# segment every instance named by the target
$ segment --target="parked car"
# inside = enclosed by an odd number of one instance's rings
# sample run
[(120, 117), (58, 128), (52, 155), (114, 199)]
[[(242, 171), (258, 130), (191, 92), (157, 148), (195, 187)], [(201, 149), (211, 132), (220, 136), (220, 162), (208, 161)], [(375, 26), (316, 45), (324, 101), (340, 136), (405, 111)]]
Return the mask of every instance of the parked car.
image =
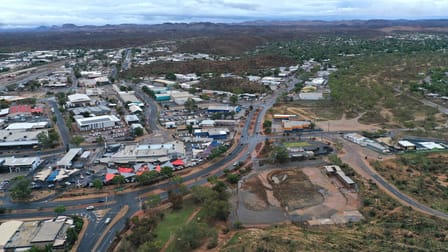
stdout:
[(109, 216), (107, 219), (106, 217), (105, 224), (106, 224), (110, 223), (111, 219)]
[(96, 208), (92, 205), (87, 207), (86, 206), (86, 210), (93, 210)]

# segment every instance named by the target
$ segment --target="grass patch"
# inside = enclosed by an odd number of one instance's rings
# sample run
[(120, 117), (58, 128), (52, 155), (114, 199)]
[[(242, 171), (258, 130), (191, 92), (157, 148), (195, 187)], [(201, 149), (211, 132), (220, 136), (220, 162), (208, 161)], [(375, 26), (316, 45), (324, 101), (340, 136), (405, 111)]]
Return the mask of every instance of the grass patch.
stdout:
[(175, 232), (181, 225), (185, 224), (189, 217), (195, 211), (196, 207), (192, 200), (189, 199), (184, 201), (182, 209), (176, 211), (172, 211), (168, 213), (166, 213), (164, 217), (157, 226), (156, 231), (157, 236), (156, 241), (161, 244), (165, 244), (169, 239), (172, 234), (173, 236)]
[(288, 148), (292, 148), (307, 147), (311, 145), (307, 142), (287, 142), (289, 143), (284, 143), (284, 146)]

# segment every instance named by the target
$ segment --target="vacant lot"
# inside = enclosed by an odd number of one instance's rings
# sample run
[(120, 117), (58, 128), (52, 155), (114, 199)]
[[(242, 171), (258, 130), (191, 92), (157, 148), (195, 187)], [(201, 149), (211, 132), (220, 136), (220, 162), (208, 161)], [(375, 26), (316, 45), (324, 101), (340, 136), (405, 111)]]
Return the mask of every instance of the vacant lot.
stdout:
[(350, 221), (356, 222), (364, 218), (358, 211), (360, 203), (358, 194), (354, 191), (345, 189), (335, 178), (330, 178), (325, 175), (319, 167), (304, 167), (306, 168), (270, 169), (254, 172), (245, 177), (239, 188), (237, 198), (235, 219), (245, 224), (272, 224), (282, 222), (306, 222), (311, 225), (343, 223)]
[(414, 153), (403, 155), (395, 159), (388, 160), (381, 162), (372, 162), (372, 164), (379, 173), (386, 179), (397, 186), (400, 190), (406, 193), (421, 202), (436, 209), (443, 211), (448, 212), (448, 170), (446, 169), (448, 164), (448, 153)]

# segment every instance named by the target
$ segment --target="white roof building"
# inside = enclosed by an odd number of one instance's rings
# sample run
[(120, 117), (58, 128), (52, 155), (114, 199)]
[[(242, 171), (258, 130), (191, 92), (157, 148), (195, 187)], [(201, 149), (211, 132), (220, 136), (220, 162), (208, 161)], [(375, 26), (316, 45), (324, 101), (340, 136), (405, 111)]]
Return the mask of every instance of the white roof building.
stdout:
[(23, 223), (23, 221), (11, 220), (12, 221), (7, 221), (1, 224), (0, 227), (0, 235), (1, 233), (0, 240), (0, 250), (3, 251), (4, 247), (22, 225)]
[(83, 148), (71, 148), (64, 156), (61, 160), (57, 161), (56, 165), (62, 167), (66, 168), (70, 168), (72, 164), (72, 161), (76, 156), (81, 154), (83, 150), (81, 149)]
[(68, 100), (68, 103), (73, 104), (86, 103), (90, 103), (91, 101), (90, 97), (88, 95), (84, 94), (81, 94), (77, 93), (75, 94), (69, 95), (67, 96)]
[(23, 169), (26, 169), (30, 171), (35, 170), (40, 164), (40, 157), (33, 157), (17, 158), (13, 156), (11, 157), (7, 157), (3, 158), (4, 160), (3, 166), (8, 167), (10, 172), (19, 172)]
[(101, 115), (103, 116), (98, 116), (83, 118), (79, 118), (75, 119), (77, 125), (81, 131), (99, 129), (108, 128), (116, 126), (117, 123), (121, 120), (114, 115)]
[(42, 129), (48, 127), (48, 122), (40, 122), (30, 123), (24, 122), (26, 123), (15, 123), (9, 124), (7, 128), (5, 128), (5, 130), (22, 131), (27, 131), (37, 129)]

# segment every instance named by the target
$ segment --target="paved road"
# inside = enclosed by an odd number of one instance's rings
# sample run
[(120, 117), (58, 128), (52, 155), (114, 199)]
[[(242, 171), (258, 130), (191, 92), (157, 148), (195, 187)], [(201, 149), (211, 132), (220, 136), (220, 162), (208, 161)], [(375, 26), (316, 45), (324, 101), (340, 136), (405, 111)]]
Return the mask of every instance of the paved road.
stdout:
[(65, 122), (65, 121), (61, 113), (58, 108), (58, 105), (54, 99), (47, 99), (48, 102), (52, 108), (57, 120), (56, 123), (59, 130), (61, 139), (64, 146), (65, 147), (69, 146), (70, 142), (70, 135), (71, 137), (69, 130), (66, 125)]
[[(356, 150), (356, 144), (345, 141), (344, 143), (344, 147), (346, 151), (348, 159), (352, 160), (357, 165), (352, 168), (361, 169), (363, 172), (368, 175), (367, 179), (371, 179), (378, 184), (379, 184), (382, 189), (394, 196), (398, 199), (404, 204), (429, 215), (436, 216), (448, 220), (448, 214), (431, 208), (418, 202), (407, 195), (401, 192), (394, 186), (382, 177), (376, 173), (376, 171), (365, 163), (364, 157), (360, 155), (359, 151)], [(363, 173), (358, 173), (362, 175)]]
[[(105, 227), (104, 219), (108, 217), (113, 218), (123, 205), (129, 205), (130, 209), (124, 217), (112, 227), (101, 242), (98, 251), (105, 251), (111, 243), (115, 237), (115, 233), (123, 229), (127, 218), (131, 217), (139, 208), (139, 199), (142, 194), (159, 189), (166, 190), (171, 184), (170, 182), (166, 182), (159, 185), (155, 185), (142, 189), (138, 191), (125, 194), (112, 196), (109, 200), (113, 200), (117, 203), (109, 204), (111, 210), (100, 222), (92, 221), (88, 225), (87, 230), (81, 241), (79, 251), (90, 251), (100, 236)], [(235, 148), (230, 154), (214, 164), (194, 174), (184, 177), (184, 181), (195, 181), (189, 186), (196, 185), (200, 185), (207, 182), (207, 178), (210, 173), (223, 167), (227, 167), (231, 168), (230, 164), (239, 156), (238, 160), (243, 161), (249, 157), (249, 153), (253, 151), (258, 143), (267, 138), (256, 133), (261, 129), (261, 124), (265, 114), (275, 101), (276, 97), (283, 90), (278, 90), (262, 104), (256, 106), (262, 108), (256, 119), (254, 130), (254, 134), (249, 135), (248, 132), (251, 120), (254, 115), (254, 111), (250, 112), (242, 131), (245, 137), (241, 139)], [(386, 190), (401, 200), (402, 202), (428, 214), (443, 218), (448, 219), (448, 215), (423, 205), (417, 202), (399, 191), (378, 175), (369, 167), (365, 164), (363, 158), (350, 144), (346, 144), (347, 152), (352, 154), (357, 166), (379, 184)], [(13, 203), (8, 204), (4, 207), (15, 209), (37, 209), (42, 207), (53, 208), (59, 205), (72, 206), (78, 206), (78, 209), (67, 211), (67, 214), (88, 214), (84, 208), (86, 205), (95, 204), (100, 198), (90, 199), (72, 201), (53, 202)], [(54, 216), (53, 211), (47, 212), (37, 212), (22, 214), (17, 214), (1, 215), (0, 218), (26, 218), (36, 216)], [(313, 132), (302, 135), (306, 135), (320, 137), (324, 136), (330, 138), (340, 138), (338, 134), (330, 132)], [(222, 175), (224, 171), (220, 170), (216, 175)], [(161, 193), (162, 198), (166, 198), (166, 193)], [(240, 155), (247, 148), (247, 152)]]

